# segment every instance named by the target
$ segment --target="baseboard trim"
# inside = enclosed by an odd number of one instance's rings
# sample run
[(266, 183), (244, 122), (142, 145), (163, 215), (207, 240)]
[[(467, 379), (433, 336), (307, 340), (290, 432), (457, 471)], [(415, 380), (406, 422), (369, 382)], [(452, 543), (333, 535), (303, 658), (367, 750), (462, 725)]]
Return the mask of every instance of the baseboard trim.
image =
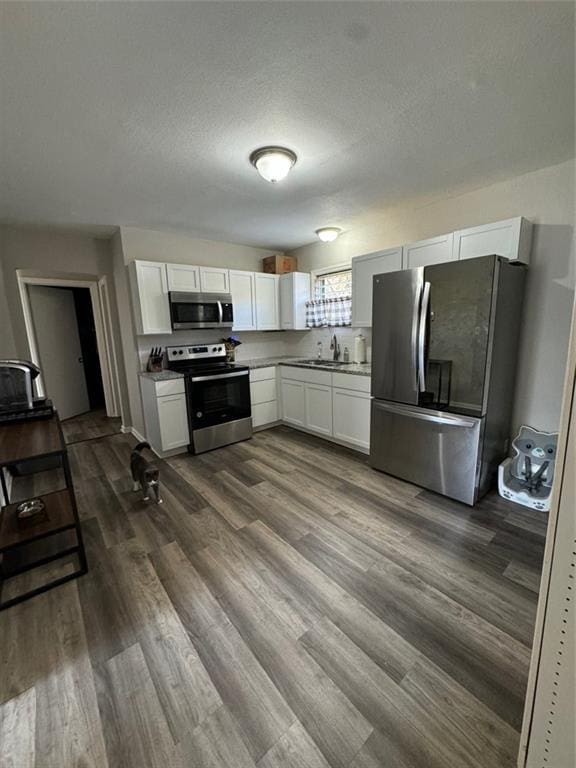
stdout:
[(120, 429), (121, 433), (128, 434), (132, 434), (136, 438), (138, 442), (146, 442), (146, 438), (139, 433), (134, 427), (129, 426), (121, 425)]
[(276, 426), (283, 425), (293, 429), (330, 442), (366, 455), (369, 455), (370, 451), (369, 447), (361, 446), (332, 436), (324, 435), (304, 427), (296, 426), (295, 424), (282, 420), (265, 425), (257, 430), (259, 431), (272, 428)]

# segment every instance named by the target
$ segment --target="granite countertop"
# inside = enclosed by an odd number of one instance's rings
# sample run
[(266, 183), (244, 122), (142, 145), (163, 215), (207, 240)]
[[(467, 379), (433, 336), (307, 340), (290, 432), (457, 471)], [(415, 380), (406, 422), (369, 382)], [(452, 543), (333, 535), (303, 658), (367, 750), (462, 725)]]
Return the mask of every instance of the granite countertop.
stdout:
[(267, 357), (244, 360), (236, 360), (236, 364), (248, 366), (251, 369), (255, 369), (275, 366), (281, 363), (288, 363), (293, 360), (296, 361), (301, 360), (301, 358), (289, 356), (283, 356)]
[(162, 381), (166, 380), (182, 378), (183, 374), (176, 371), (165, 369), (158, 372), (149, 372), (145, 371), (138, 374), (142, 377), (150, 379), (154, 381)]
[(338, 373), (367, 376), (371, 376), (371, 363), (341, 363), (338, 365), (331, 365), (329, 360), (326, 365), (306, 362), (301, 359), (297, 359), (283, 360), (278, 363), (281, 365), (287, 365), (297, 367), (328, 371)]
[[(256, 369), (270, 367), (280, 365), (284, 365), (342, 373), (369, 376), (371, 375), (371, 365), (367, 363), (360, 364), (356, 363), (342, 364), (337, 366), (329, 365), (330, 361), (325, 361), (329, 364), (324, 365), (320, 364), (305, 362), (308, 358), (304, 359), (299, 357), (285, 356), (277, 356), (275, 357), (267, 357), (244, 360), (237, 360), (238, 365), (244, 365), (251, 369)], [(165, 369), (159, 372), (140, 372), (139, 376), (156, 381), (161, 381), (173, 379), (182, 378), (184, 374), (171, 370)]]

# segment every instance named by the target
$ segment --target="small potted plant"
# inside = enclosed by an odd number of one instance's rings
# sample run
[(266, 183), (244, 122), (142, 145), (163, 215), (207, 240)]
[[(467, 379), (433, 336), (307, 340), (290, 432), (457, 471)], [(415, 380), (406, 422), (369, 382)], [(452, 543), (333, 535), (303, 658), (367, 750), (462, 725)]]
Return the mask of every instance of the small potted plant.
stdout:
[(226, 357), (227, 361), (231, 362), (235, 362), (235, 355), (236, 347), (242, 343), (237, 336), (231, 336), (221, 340), (224, 342), (226, 351)]

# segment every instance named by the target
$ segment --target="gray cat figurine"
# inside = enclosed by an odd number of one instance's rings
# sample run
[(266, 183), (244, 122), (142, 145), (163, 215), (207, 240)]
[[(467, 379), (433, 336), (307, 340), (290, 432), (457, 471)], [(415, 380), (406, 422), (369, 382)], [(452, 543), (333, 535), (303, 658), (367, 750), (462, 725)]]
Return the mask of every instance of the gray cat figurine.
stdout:
[(133, 482), (133, 491), (141, 489), (144, 495), (144, 500), (149, 500), (151, 493), (158, 505), (164, 501), (160, 498), (159, 479), (159, 470), (157, 466), (147, 460), (141, 453), (144, 449), (150, 449), (149, 443), (145, 442), (140, 442), (134, 448), (131, 455), (130, 465)]

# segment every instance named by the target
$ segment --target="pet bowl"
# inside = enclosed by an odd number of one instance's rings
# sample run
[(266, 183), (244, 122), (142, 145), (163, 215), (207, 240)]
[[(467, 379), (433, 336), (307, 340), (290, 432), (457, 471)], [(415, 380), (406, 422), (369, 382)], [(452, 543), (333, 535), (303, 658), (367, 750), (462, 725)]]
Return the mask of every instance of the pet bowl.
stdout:
[(44, 501), (39, 498), (33, 498), (25, 501), (19, 504), (16, 509), (17, 517), (19, 525), (27, 525), (42, 519), (46, 519), (47, 515)]

